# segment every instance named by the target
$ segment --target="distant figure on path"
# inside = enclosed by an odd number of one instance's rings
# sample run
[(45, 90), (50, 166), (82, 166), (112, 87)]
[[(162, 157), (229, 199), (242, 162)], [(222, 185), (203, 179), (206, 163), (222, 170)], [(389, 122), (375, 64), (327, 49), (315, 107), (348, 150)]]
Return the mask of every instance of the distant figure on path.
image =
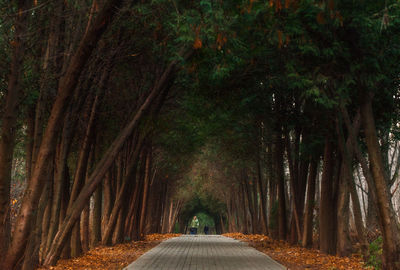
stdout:
[(191, 222), (190, 230), (190, 234), (197, 234), (197, 232), (199, 225), (199, 221), (196, 216), (194, 216), (192, 221)]
[(207, 235), (208, 235), (209, 231), (209, 229), (208, 225), (205, 225), (204, 228), (204, 234)]

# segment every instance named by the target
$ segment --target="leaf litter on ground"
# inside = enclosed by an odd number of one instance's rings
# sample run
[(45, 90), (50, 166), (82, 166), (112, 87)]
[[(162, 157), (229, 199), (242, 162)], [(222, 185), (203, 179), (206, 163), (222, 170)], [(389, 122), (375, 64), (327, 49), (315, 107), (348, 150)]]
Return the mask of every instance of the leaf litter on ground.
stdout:
[(249, 243), (249, 245), (266, 254), (286, 267), (290, 270), (318, 270), (337, 270), (341, 269), (352, 270), (356, 270), (371, 269), (366, 267), (364, 263), (359, 255), (354, 255), (350, 257), (342, 257), (327, 255), (318, 250), (305, 248), (291, 245), (285, 241), (275, 240), (265, 235), (254, 234), (252, 235), (247, 235), (240, 233), (228, 233), (222, 235)]
[(113, 246), (99, 246), (76, 258), (59, 260), (56, 266), (38, 268), (37, 270), (101, 270), (105, 269), (110, 270), (117, 270), (122, 269), (134, 261), (144, 253), (157, 245), (162, 241), (170, 238), (179, 236), (181, 234), (152, 234), (150, 235), (146, 235), (144, 241), (134, 241), (127, 243), (118, 244)]

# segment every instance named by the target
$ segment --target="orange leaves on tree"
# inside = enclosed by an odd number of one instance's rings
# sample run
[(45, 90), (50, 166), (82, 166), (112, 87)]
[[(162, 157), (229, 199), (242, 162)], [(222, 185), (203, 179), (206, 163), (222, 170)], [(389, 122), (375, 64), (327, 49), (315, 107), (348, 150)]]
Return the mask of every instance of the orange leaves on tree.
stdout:
[(289, 45), (290, 41), (290, 39), (289, 35), (286, 35), (285, 40), (285, 44), (286, 46)]
[(291, 0), (285, 0), (285, 7), (287, 10), (290, 6), (291, 2)]
[(188, 73), (194, 73), (196, 70), (197, 69), (197, 65), (194, 63), (189, 67), (187, 69)]
[(250, 1), (248, 8), (247, 7), (247, 12), (250, 13), (252, 9), (253, 3), (254, 2), (256, 1), (254, 0), (250, 0), (249, 3)]
[(10, 40), (10, 44), (12, 47), (16, 47), (18, 44), (18, 42), (14, 40), (12, 40), (11, 42)]
[(339, 21), (341, 26), (343, 26), (343, 18), (339, 11), (336, 11), (335, 14), (336, 17)]
[(335, 6), (334, 0), (329, 0), (328, 3), (328, 7), (330, 11), (333, 11), (334, 10), (334, 6)]
[(283, 46), (284, 43), (286, 47), (288, 44), (289, 46), (290, 40), (290, 39), (289, 35), (285, 35), (281, 30), (277, 30), (278, 40), (278, 47), (280, 50)]
[(283, 32), (280, 30), (277, 31), (278, 37), (278, 48), (281, 49), (283, 44)]
[(278, 12), (284, 7), (285, 9), (289, 9), (291, 7), (296, 9), (296, 0), (269, 0), (269, 6), (271, 7), (275, 6), (275, 11)]
[(319, 24), (325, 24), (326, 22), (323, 12), (319, 12), (317, 15), (316, 19)]
[(281, 0), (276, 0), (275, 5), (275, 11), (277, 12), (281, 10), (282, 9), (282, 5)]
[(218, 50), (219, 49), (221, 49), (223, 45), (227, 42), (227, 37), (222, 34), (223, 33), (218, 33), (217, 36), (216, 42)]
[(93, 3), (94, 7), (94, 11), (97, 12), (99, 11), (99, 6), (97, 1), (95, 0), (94, 1)]
[(197, 36), (194, 42), (193, 47), (194, 49), (198, 49), (202, 48), (202, 42)]
[(197, 26), (195, 30), (195, 40), (193, 46), (194, 49), (198, 49), (202, 48), (202, 42), (199, 36), (200, 36), (200, 31), (201, 27), (199, 26)]

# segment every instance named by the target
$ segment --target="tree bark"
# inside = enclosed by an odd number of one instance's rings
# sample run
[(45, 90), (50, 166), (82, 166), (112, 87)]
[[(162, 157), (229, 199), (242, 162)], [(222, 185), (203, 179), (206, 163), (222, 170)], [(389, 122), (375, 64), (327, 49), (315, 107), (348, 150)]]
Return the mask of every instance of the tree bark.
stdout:
[(400, 245), (399, 232), (394, 214), (389, 191), (387, 177), (381, 154), (379, 142), (376, 132), (376, 128), (372, 108), (372, 97), (369, 92), (361, 107), (361, 113), (362, 123), (364, 128), (369, 160), (370, 160), (372, 174), (376, 191), (377, 207), (379, 210), (380, 223), (382, 231), (383, 241), (383, 268), (389, 270), (400, 269)]
[(320, 240), (320, 248), (322, 252), (329, 254), (336, 254), (336, 218), (334, 214), (336, 212), (334, 192), (334, 162), (333, 144), (328, 137), (325, 143), (323, 172), (321, 183), (321, 194), (319, 214)]
[(347, 256), (351, 254), (352, 250), (349, 233), (349, 201), (350, 203), (349, 194), (349, 189), (347, 175), (344, 161), (342, 161), (340, 176), (339, 181), (338, 199), (337, 204), (337, 239), (336, 254), (340, 256)]
[(279, 239), (286, 240), (287, 234), (287, 228), (286, 205), (285, 187), (284, 166), (284, 161), (283, 157), (284, 153), (282, 133), (278, 129), (277, 133), (275, 146), (276, 162), (275, 169), (276, 173), (278, 196), (278, 231)]
[(267, 226), (268, 222), (267, 221), (266, 202), (267, 196), (265, 195), (265, 191), (262, 177), (261, 168), (261, 162), (260, 158), (258, 158), (257, 163), (257, 183), (260, 194), (260, 202), (261, 222), (261, 233), (263, 234), (267, 234), (268, 232)]
[[(353, 141), (350, 134), (345, 145), (344, 141), (344, 137), (342, 127), (338, 126), (338, 136), (339, 147), (343, 157), (344, 175), (346, 179), (352, 200), (354, 217), (357, 229), (358, 236), (361, 246), (361, 251), (365, 258), (369, 257), (368, 252), (368, 244), (365, 233), (365, 227), (363, 223), (360, 204), (353, 175), (352, 160), (353, 160), (355, 151), (354, 150), (355, 146), (353, 145)], [(353, 133), (354, 131), (354, 135), (358, 135), (360, 127), (360, 113), (359, 110), (354, 118), (352, 129)], [(343, 115), (343, 111), (344, 107), (341, 104), (341, 112), (340, 120)], [(348, 251), (340, 252), (344, 255), (350, 251), (346, 249)], [(347, 112), (345, 117), (348, 117)]]
[(135, 148), (133, 156), (130, 161), (127, 170), (126, 174), (122, 182), (122, 185), (116, 197), (116, 199), (110, 215), (102, 237), (102, 245), (108, 245), (112, 242), (110, 242), (114, 228), (116, 222), (125, 197), (128, 185), (128, 182), (134, 179), (136, 172), (138, 164), (137, 163), (139, 159), (139, 155), (142, 148), (143, 143), (145, 135), (140, 137), (139, 141), (135, 144)]
[(101, 240), (101, 226), (102, 204), (102, 185), (99, 185), (96, 190), (94, 194), (94, 205), (91, 213), (92, 213), (90, 231), (90, 248), (92, 248), (96, 246)]
[(152, 151), (151, 146), (150, 144), (149, 148), (146, 153), (145, 166), (144, 184), (143, 195), (141, 211), (140, 216), (139, 234), (141, 239), (143, 240), (144, 236), (143, 234), (146, 220), (147, 210), (148, 199), (149, 193), (151, 168), (152, 164)]
[[(46, 228), (49, 224), (50, 209), (49, 198), (51, 191), (51, 181), (48, 181), (45, 185), (43, 192), (41, 196), (37, 210), (38, 212), (32, 232), (30, 234), (27, 246), (25, 251), (23, 260), (22, 265), (22, 270), (34, 270), (39, 263), (40, 258), (40, 248), (41, 244), (40, 241), (41, 235), (45, 234)], [(50, 170), (48, 175), (51, 175)]]
[[(20, 12), (26, 8), (29, 1), (22, 0), (18, 0), (17, 4), (19, 12), (15, 22), (15, 34), (13, 42), (14, 46), (12, 56), (7, 88), (7, 94), (5, 100), (5, 106), (1, 122), (0, 139), (0, 254), (6, 254), (11, 239), (10, 216), (10, 194), (11, 176), (13, 155), (15, 140), (16, 124), (17, 120), (19, 99), (21, 92), (20, 81), (24, 52), (24, 43), (23, 36), (26, 30), (25, 27), (27, 15), (26, 12)], [(2, 260), (0, 258), (0, 266)]]
[(318, 170), (318, 158), (312, 158), (309, 171), (308, 180), (307, 195), (305, 212), (304, 217), (302, 244), (303, 247), (312, 247), (313, 225), (313, 214), (314, 210), (315, 202), (316, 179)]
[[(32, 172), (32, 176), (24, 196), (19, 216), (16, 224), (15, 233), (10, 248), (9, 248), (2, 265), (3, 269), (12, 269), (23, 252), (30, 229), (30, 225), (34, 217), (35, 213), (34, 209), (37, 204), (40, 197), (41, 188), (46, 171), (46, 165), (50, 160), (49, 158), (54, 151), (56, 142), (58, 137), (59, 128), (63, 118), (73, 92), (78, 82), (79, 77), (92, 52), (96, 46), (98, 41), (115, 16), (117, 8), (122, 4), (123, 0), (109, 0), (97, 16), (95, 21), (88, 32), (83, 38), (79, 46), (71, 60), (64, 76), (60, 79), (57, 96), (52, 108), (50, 115), (39, 151), (37, 160)], [(61, 252), (61, 245), (57, 257)], [(54, 258), (53, 263), (55, 262), (56, 258)]]

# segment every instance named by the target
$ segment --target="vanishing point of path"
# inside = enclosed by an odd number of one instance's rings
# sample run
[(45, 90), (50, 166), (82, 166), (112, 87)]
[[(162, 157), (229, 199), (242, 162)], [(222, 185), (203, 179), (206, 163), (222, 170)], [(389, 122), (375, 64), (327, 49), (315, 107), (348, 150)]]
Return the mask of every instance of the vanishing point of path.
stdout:
[(168, 239), (146, 253), (137, 260), (125, 268), (125, 270), (223, 270), (283, 270), (287, 268), (273, 260), (268, 256), (247, 245), (246, 243), (222, 236), (216, 235), (205, 236), (199, 235), (186, 235), (175, 238)]

